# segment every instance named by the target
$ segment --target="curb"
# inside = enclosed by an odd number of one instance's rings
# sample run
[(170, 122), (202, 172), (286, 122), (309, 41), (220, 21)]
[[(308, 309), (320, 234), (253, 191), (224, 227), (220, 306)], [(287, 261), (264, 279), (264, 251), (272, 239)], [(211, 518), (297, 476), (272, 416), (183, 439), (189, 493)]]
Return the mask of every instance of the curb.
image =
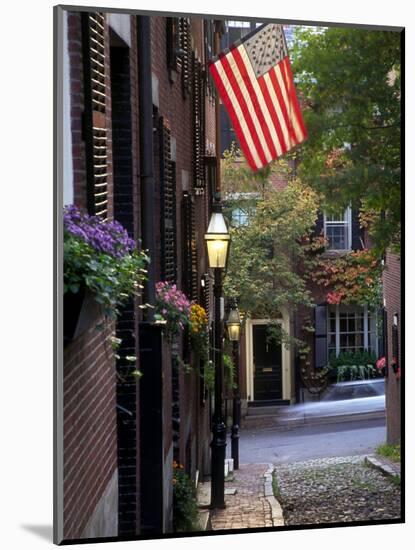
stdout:
[(210, 499), (210, 482), (199, 482), (197, 488), (197, 500), (199, 520), (200, 530), (203, 531), (211, 530), (211, 510), (209, 509)]
[(273, 477), (272, 475), (274, 468), (272, 464), (268, 464), (268, 470), (264, 474), (264, 495), (270, 506), (271, 512), (271, 516), (274, 527), (280, 526), (284, 526), (283, 512), (280, 504), (274, 495), (272, 485), (272, 481)]
[(379, 471), (385, 476), (390, 477), (400, 476), (400, 472), (396, 471), (392, 467), (378, 459), (372, 455), (367, 455), (365, 458), (366, 465)]

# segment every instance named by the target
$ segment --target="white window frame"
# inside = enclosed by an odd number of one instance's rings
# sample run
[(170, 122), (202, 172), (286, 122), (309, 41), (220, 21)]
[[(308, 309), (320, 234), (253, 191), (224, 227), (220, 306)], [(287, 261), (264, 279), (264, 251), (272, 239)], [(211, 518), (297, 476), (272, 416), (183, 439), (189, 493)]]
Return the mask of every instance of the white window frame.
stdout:
[[(377, 355), (378, 355), (378, 342), (376, 326), (377, 324), (377, 315), (375, 311), (370, 311), (367, 305), (359, 306), (363, 308), (363, 349), (366, 351), (371, 351)], [(335, 309), (335, 352), (337, 357), (341, 351), (340, 348), (340, 316), (341, 306), (336, 304)], [(329, 347), (330, 337), (332, 333), (330, 325), (330, 309), (327, 316), (327, 358), (333, 350), (333, 349)], [(369, 313), (370, 313), (372, 324), (371, 331), (369, 334)]]
[(343, 216), (343, 220), (339, 220), (333, 221), (334, 220), (327, 221), (327, 212), (324, 212), (324, 235), (327, 239), (327, 227), (334, 225), (339, 225), (343, 224), (347, 229), (347, 239), (346, 248), (342, 249), (332, 248), (328, 246), (327, 250), (334, 251), (350, 251), (352, 248), (352, 210), (350, 206), (345, 208)]

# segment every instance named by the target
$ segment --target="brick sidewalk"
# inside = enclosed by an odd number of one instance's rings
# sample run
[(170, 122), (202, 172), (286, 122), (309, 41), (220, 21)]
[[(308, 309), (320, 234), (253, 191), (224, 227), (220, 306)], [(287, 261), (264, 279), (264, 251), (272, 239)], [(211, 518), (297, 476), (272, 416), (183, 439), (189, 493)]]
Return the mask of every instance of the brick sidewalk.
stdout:
[(256, 528), (271, 527), (283, 524), (281, 508), (272, 493), (272, 467), (267, 464), (241, 464), (239, 469), (233, 472), (233, 480), (225, 481), (225, 498), (226, 508), (222, 510), (215, 510), (211, 512), (211, 525), (213, 530)]

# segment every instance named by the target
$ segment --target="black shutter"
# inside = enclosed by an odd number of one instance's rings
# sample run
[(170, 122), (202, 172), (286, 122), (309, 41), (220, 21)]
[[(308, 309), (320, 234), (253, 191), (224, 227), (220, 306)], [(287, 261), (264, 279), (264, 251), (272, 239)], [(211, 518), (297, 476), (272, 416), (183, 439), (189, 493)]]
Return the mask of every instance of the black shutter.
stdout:
[(319, 368), (327, 366), (328, 361), (327, 352), (327, 305), (317, 305), (315, 308), (315, 367)]
[(171, 157), (171, 134), (170, 129), (164, 122), (163, 118), (160, 116), (159, 124), (160, 181), (161, 221), (161, 274), (162, 280), (172, 283), (176, 283), (177, 279), (176, 244), (176, 166)]
[(83, 53), (85, 109), (84, 120), (84, 129), (86, 149), (87, 169), (87, 192), (88, 210), (90, 214), (98, 215), (106, 219), (108, 215), (108, 181), (107, 150), (106, 101), (106, 67), (104, 13), (83, 13), (82, 18), (82, 29)]
[[(212, 59), (214, 55), (214, 24), (212, 20), (204, 19), (204, 37), (205, 59), (208, 61)], [(206, 81), (206, 94), (211, 98), (213, 98), (215, 94), (215, 89), (213, 81), (210, 71), (208, 71)]]
[(314, 231), (316, 236), (320, 236), (323, 233), (324, 229), (324, 217), (323, 212), (318, 212), (318, 216), (316, 222), (315, 229)]
[(183, 250), (184, 258), (183, 287), (188, 297), (192, 300), (198, 300), (198, 282), (197, 259), (197, 252), (195, 230), (195, 220), (193, 199), (186, 191), (183, 195), (183, 233), (184, 243)]
[(397, 313), (395, 313), (392, 317), (392, 365), (395, 369), (400, 366), (399, 365), (399, 340), (398, 325), (394, 323), (395, 316), (397, 320), (398, 323), (399, 318)]
[(168, 69), (177, 70), (177, 63), (178, 61), (177, 52), (179, 45), (179, 19), (175, 18), (167, 17), (166, 20), (166, 47), (167, 65)]
[(202, 70), (202, 64), (197, 60), (193, 54), (192, 64), (193, 68), (192, 72), (193, 76), (193, 96), (192, 100), (193, 110), (193, 163), (193, 183), (196, 193), (205, 189), (205, 169), (204, 165), (205, 145), (205, 87), (204, 89), (205, 81), (204, 74)]
[(190, 91), (191, 81), (191, 64), (192, 66), (191, 50), (190, 20), (186, 18), (179, 18), (179, 45), (181, 52), (180, 63), (182, 72), (181, 76), (183, 97), (187, 97)]
[(386, 356), (386, 348), (387, 326), (387, 317), (386, 308), (383, 307), (378, 313), (381, 317), (382, 321), (380, 329), (380, 333), (378, 337), (378, 356), (381, 357)]
[(360, 226), (359, 217), (359, 210), (355, 207), (352, 211), (351, 221), (352, 225), (351, 231), (352, 235), (352, 250), (360, 250), (364, 247), (362, 246), (363, 238), (363, 231)]

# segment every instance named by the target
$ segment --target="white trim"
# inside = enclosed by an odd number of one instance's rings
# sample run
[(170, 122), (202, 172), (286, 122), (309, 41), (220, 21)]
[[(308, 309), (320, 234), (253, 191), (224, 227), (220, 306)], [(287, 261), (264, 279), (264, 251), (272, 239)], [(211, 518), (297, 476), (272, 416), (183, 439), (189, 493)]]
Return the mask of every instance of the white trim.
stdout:
[[(371, 350), (377, 354), (378, 352), (378, 344), (377, 331), (375, 328), (377, 325), (377, 313), (369, 310), (368, 305), (362, 306), (349, 306), (353, 309), (362, 308), (363, 312), (363, 350)], [(336, 304), (335, 309), (335, 347), (336, 355), (340, 354), (340, 312), (341, 306)], [(327, 316), (327, 353), (329, 358), (330, 351), (329, 347), (330, 341), (330, 337), (333, 333), (331, 329), (331, 324), (330, 311), (334, 311), (329, 309)], [(372, 325), (371, 330), (369, 333), (369, 312), (372, 319)], [(359, 330), (354, 332), (360, 332)]]
[(365, 350), (369, 349), (370, 341), (369, 343), (368, 324), (368, 308), (366, 304), (364, 307), (363, 329), (363, 345)]
[[(269, 324), (271, 321), (270, 319), (247, 319), (245, 327), (246, 351), (245, 355), (246, 375), (246, 389), (248, 402), (255, 400), (254, 389), (253, 349), (253, 326)], [(281, 368), (282, 380), (282, 399), (292, 402), (291, 389), (291, 349), (283, 344), (281, 346), (281, 356), (282, 364)], [(272, 321), (280, 323), (285, 332), (290, 333), (290, 325), (289, 314), (286, 310), (281, 312), (283, 318), (277, 319)]]
[[(343, 216), (343, 220), (339, 220), (335, 223), (345, 223), (347, 230), (347, 239), (346, 248), (344, 249), (327, 248), (327, 250), (334, 251), (343, 252), (352, 250), (352, 210), (350, 206), (345, 208)], [(323, 213), (323, 226), (324, 236), (327, 237), (327, 215), (325, 211)]]

